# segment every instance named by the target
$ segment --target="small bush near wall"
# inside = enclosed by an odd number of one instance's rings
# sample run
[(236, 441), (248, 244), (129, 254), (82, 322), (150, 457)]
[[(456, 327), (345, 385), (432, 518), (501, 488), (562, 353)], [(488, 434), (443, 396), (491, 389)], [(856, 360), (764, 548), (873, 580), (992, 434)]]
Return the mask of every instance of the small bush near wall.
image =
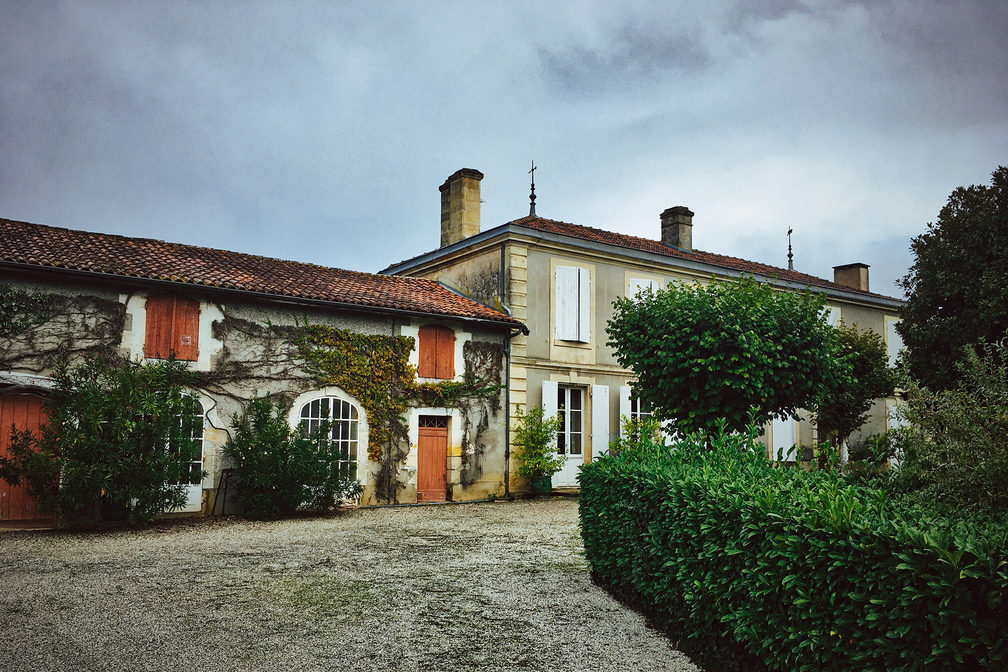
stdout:
[(708, 670), (1008, 670), (1008, 526), (988, 516), (985, 526), (966, 520), (952, 521), (920, 509), (901, 509), (883, 491), (854, 483), (833, 472), (774, 468), (746, 437), (720, 436), (710, 452), (696, 439), (668, 448), (655, 445), (646, 438), (584, 467), (581, 474), (580, 519), (586, 554), (596, 579), (619, 597), (641, 607), (679, 646)]
[(243, 414), (235, 414), (231, 421), (236, 431), (224, 448), (225, 454), (234, 461), (239, 482), (238, 499), (242, 516), (260, 519), (271, 519), (290, 515), (300, 508), (317, 511), (328, 511), (344, 501), (358, 498), (362, 490), (360, 483), (343, 475), (336, 466), (338, 460), (333, 443), (327, 439), (331, 427), (325, 422), (307, 438), (287, 424), (286, 410), (281, 403), (267, 397), (252, 399)]
[(49, 421), (38, 430), (11, 431), (10, 457), (0, 457), (0, 476), (12, 484), (25, 483), (29, 494), (38, 501), (41, 510), (58, 514), (63, 524), (72, 527), (91, 527), (125, 518), (136, 524), (146, 524), (163, 511), (179, 508), (185, 501), (185, 485), (178, 484), (191, 479), (190, 466), (199, 453), (193, 437), (193, 418), (197, 417), (195, 399), (187, 391), (193, 377), (184, 364), (173, 359), (151, 362), (141, 362), (93, 353), (74, 365), (60, 359), (52, 375), (54, 387), (44, 404)]

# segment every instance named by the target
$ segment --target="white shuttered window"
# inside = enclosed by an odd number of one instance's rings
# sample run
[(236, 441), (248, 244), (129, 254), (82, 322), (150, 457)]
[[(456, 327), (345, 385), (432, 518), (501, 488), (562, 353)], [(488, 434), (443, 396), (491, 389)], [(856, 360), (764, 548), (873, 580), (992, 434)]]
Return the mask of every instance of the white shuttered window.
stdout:
[(590, 273), (587, 269), (565, 266), (556, 266), (556, 324), (555, 335), (558, 340), (562, 340), (589, 343), (590, 339), (591, 306)]
[(635, 298), (648, 291), (656, 292), (662, 287), (658, 281), (650, 279), (646, 279), (630, 278), (627, 297), (631, 298)]

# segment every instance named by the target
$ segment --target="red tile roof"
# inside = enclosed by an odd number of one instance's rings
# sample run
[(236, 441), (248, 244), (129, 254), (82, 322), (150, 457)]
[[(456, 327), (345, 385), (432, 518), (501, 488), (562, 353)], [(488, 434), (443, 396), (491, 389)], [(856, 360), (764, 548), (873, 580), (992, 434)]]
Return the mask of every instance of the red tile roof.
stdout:
[(665, 245), (661, 241), (637, 237), (534, 216), (527, 216), (508, 223), (542, 231), (654, 254), (677, 258), (766, 277), (775, 277), (779, 280), (802, 286), (812, 286), (846, 291), (889, 299), (893, 298), (842, 285), (811, 275), (733, 257), (694, 250), (690, 252)]
[(432, 280), (378, 275), (157, 240), (87, 232), (4, 219), (0, 219), (0, 262), (7, 263), (87, 272), (110, 277), (130, 277), (260, 293), (265, 295), (323, 301), (382, 309), (399, 310), (504, 323), (517, 326), (521, 323), (500, 312), (461, 296)]

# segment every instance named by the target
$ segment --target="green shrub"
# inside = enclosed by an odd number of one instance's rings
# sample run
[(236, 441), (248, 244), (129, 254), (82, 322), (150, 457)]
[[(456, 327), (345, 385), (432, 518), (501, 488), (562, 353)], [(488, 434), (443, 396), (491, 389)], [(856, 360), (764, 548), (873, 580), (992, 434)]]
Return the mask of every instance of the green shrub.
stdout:
[(708, 670), (1004, 670), (1008, 665), (1008, 604), (1003, 597), (1008, 586), (1008, 528), (992, 519), (983, 527), (968, 521), (951, 521), (930, 511), (899, 509), (882, 490), (859, 484), (837, 471), (774, 468), (761, 452), (752, 450), (752, 436), (720, 434), (708, 452), (699, 436), (663, 449), (653, 445), (596, 459), (581, 470), (580, 519), (586, 554), (596, 580), (619, 597), (641, 607), (686, 652)]
[(521, 449), (514, 456), (523, 462), (516, 469), (518, 475), (527, 479), (549, 477), (561, 470), (565, 462), (555, 451), (553, 441), (560, 427), (561, 417), (545, 418), (543, 408), (536, 406), (529, 410), (528, 414), (523, 413), (520, 405), (516, 404), (517, 422), (515, 426), (513, 443)]
[(1008, 504), (1008, 341), (985, 346), (982, 357), (970, 346), (966, 347), (963, 360), (958, 365), (962, 380), (955, 389), (934, 392), (911, 381), (907, 385), (904, 413), (909, 424), (898, 432), (904, 456), (896, 477), (895, 489), (921, 501), (939, 501), (965, 508), (988, 507), (1003, 510)]
[(237, 497), (242, 515), (252, 518), (267, 519), (289, 516), (301, 508), (317, 511), (327, 511), (361, 495), (362, 489), (354, 474), (340, 468), (340, 456), (333, 441), (329, 440), (331, 426), (325, 421), (307, 437), (287, 424), (285, 408), (281, 403), (266, 397), (252, 399), (243, 413), (231, 416), (235, 432), (224, 447), (225, 454), (234, 462), (239, 484)]
[(184, 363), (172, 359), (147, 363), (95, 355), (72, 367), (65, 361), (57, 363), (52, 378), (55, 386), (45, 403), (49, 423), (39, 431), (15, 431), (11, 436), (10, 458), (0, 457), (0, 476), (12, 484), (23, 482), (42, 510), (58, 514), (71, 527), (92, 527), (110, 518), (127, 516), (134, 523), (144, 524), (160, 513), (185, 504), (185, 483), (204, 474), (190, 474), (192, 461), (198, 458), (198, 448), (187, 420), (197, 416), (196, 400), (185, 392), (193, 380)]

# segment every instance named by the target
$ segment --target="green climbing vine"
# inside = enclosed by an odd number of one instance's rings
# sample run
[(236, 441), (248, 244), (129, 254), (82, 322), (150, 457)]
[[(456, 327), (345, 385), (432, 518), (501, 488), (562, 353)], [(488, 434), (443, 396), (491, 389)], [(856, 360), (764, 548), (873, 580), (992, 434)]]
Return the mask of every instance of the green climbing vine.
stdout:
[[(378, 495), (393, 500), (397, 488), (393, 469), (408, 453), (408, 430), (404, 415), (411, 405), (457, 408), (463, 412), (463, 450), (468, 469), (464, 486), (478, 478), (480, 469), (478, 461), (485, 447), (478, 439), (489, 425), (489, 414), (500, 409), (501, 380), (503, 348), (500, 344), (467, 342), (464, 347), (465, 372), (461, 381), (417, 382), (415, 368), (409, 364), (409, 355), (415, 345), (413, 337), (363, 334), (328, 326), (305, 323), (287, 331), (288, 342), (295, 346), (304, 363), (303, 368), (321, 385), (336, 385), (357, 398), (367, 413), (369, 429), (368, 457), (383, 465), (378, 478)], [(478, 411), (480, 416), (473, 433), (472, 411)]]
[(0, 284), (0, 336), (8, 336), (22, 331), (33, 325), (43, 323), (51, 317), (61, 305), (63, 297), (45, 293), (32, 293), (4, 284)]

